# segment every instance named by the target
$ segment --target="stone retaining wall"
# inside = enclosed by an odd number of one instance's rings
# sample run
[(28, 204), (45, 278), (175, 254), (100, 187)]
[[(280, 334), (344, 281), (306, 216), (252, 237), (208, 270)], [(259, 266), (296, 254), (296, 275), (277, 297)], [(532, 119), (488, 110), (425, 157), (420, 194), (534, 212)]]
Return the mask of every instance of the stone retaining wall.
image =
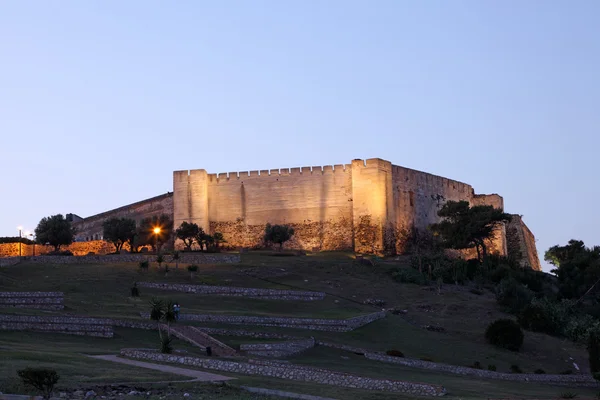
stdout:
[(62, 292), (0, 292), (0, 308), (26, 308), (35, 309), (58, 310), (64, 309), (64, 296)]
[(442, 396), (447, 392), (442, 386), (420, 383), (416, 383), (385, 379), (370, 378), (347, 374), (335, 371), (297, 366), (288, 364), (274, 364), (241, 362), (163, 354), (162, 353), (133, 349), (121, 349), (121, 355), (130, 358), (173, 363), (194, 366), (201, 368), (242, 374), (266, 376), (285, 379), (331, 385), (341, 387), (404, 393), (412, 395), (429, 396)]
[(28, 330), (59, 333), (112, 338), (113, 336), (113, 329), (110, 324), (106, 324), (106, 320), (91, 318), (69, 317), (30, 316), (7, 315), (0, 315), (0, 330)]
[[(219, 315), (215, 314), (180, 314), (180, 320), (185, 321), (214, 322), (230, 324), (269, 326), (315, 330), (344, 332), (353, 330), (359, 327), (385, 317), (385, 312), (374, 313), (348, 319), (322, 319), (300, 318), (272, 317), (244, 316)], [(149, 318), (149, 313), (139, 313), (144, 318)]]
[(325, 297), (325, 293), (321, 292), (270, 289), (237, 287), (225, 286), (197, 285), (157, 283), (147, 282), (138, 282), (139, 287), (151, 288), (164, 290), (168, 290), (207, 295), (214, 295), (243, 297), (259, 299), (284, 300), (307, 301), (321, 300)]
[(431, 362), (401, 357), (393, 357), (378, 353), (365, 352), (364, 354), (367, 359), (391, 363), (399, 364), (415, 368), (433, 370), (461, 375), (475, 376), (479, 378), (513, 381), (544, 383), (555, 384), (575, 384), (581, 386), (589, 386), (596, 387), (600, 385), (592, 376), (580, 374), (564, 375), (538, 374), (523, 374), (505, 373), (471, 368)]
[[(49, 256), (45, 255), (32, 257), (14, 257), (0, 258), (0, 266), (8, 266), (16, 264), (20, 262), (50, 264), (96, 264), (119, 263), (138, 263), (145, 260), (152, 262), (156, 261), (156, 255), (151, 255), (135, 253), (135, 254), (94, 255), (78, 256)], [(240, 263), (240, 255), (231, 253), (182, 253), (180, 257), (179, 263), (190, 264), (207, 264)], [(167, 261), (171, 263), (170, 256), (165, 256)]]
[(309, 339), (305, 339), (281, 342), (273, 343), (264, 343), (242, 344), (240, 346), (240, 350), (245, 352), (251, 355), (276, 358), (290, 356), (302, 352), (315, 346), (315, 341), (313, 337)]

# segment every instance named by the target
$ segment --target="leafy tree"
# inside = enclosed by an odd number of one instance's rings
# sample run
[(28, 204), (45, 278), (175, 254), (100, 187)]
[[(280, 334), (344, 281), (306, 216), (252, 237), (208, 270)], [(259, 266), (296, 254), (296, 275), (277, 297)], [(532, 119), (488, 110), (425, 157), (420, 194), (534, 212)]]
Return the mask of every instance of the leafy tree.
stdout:
[(264, 241), (267, 243), (272, 243), (279, 244), (279, 250), (281, 251), (284, 243), (292, 238), (294, 234), (294, 230), (292, 227), (285, 225), (272, 225), (269, 223), (267, 223), (265, 228)]
[(181, 240), (182, 240), (187, 250), (190, 251), (192, 250), (192, 246), (200, 230), (199, 226), (197, 224), (184, 221), (175, 231), (176, 237)]
[(207, 236), (208, 236), (204, 230), (203, 228), (199, 227), (195, 239), (196, 243), (200, 246), (200, 251), (203, 251)]
[(225, 243), (227, 242), (224, 238), (223, 234), (220, 232), (215, 232), (213, 235), (214, 242), (216, 250), (219, 251), (220, 242), (221, 243)]
[(35, 234), (38, 242), (45, 245), (47, 243), (53, 246), (55, 251), (59, 251), (62, 245), (70, 245), (73, 241), (76, 230), (72, 227), (71, 222), (64, 218), (63, 214), (58, 214), (51, 216), (42, 218), (35, 230)]
[(113, 217), (103, 222), (103, 236), (105, 240), (112, 242), (116, 249), (116, 253), (120, 252), (125, 243), (129, 242), (131, 248), (131, 243), (134, 239), (136, 234), (136, 225), (135, 220), (127, 218), (121, 218)]
[(475, 247), (480, 261), (485, 261), (487, 257), (487, 243), (492, 237), (495, 229), (503, 223), (511, 220), (511, 215), (503, 212), (502, 210), (486, 205), (481, 205), (470, 207), (469, 203), (465, 201), (448, 201), (440, 210), (437, 215), (444, 219), (439, 223), (430, 226), (434, 232), (442, 237), (443, 242), (448, 248), (461, 249), (465, 249)]
[(588, 346), (588, 350), (590, 370), (595, 379), (600, 371), (600, 346), (599, 339), (596, 332), (592, 331), (589, 335)]
[(600, 300), (599, 296), (600, 268), (600, 246), (587, 248), (582, 241), (574, 240), (570, 240), (566, 246), (554, 246), (545, 252), (545, 260), (558, 267), (551, 271), (557, 275), (560, 295), (565, 298), (571, 299), (578, 298), (578, 301), (583, 301), (585, 297), (590, 302), (598, 304)]
[[(138, 227), (135, 241), (138, 246), (151, 245), (156, 253), (161, 247), (170, 239), (173, 231), (173, 223), (171, 218), (166, 214), (162, 214), (159, 216), (148, 217), (141, 220)], [(159, 228), (160, 230), (158, 234), (154, 232), (155, 228)]]
[(55, 370), (36, 368), (27, 368), (22, 370), (18, 370), (17, 373), (25, 385), (32, 386), (43, 393), (43, 399), (50, 399), (52, 394), (53, 389), (60, 377)]

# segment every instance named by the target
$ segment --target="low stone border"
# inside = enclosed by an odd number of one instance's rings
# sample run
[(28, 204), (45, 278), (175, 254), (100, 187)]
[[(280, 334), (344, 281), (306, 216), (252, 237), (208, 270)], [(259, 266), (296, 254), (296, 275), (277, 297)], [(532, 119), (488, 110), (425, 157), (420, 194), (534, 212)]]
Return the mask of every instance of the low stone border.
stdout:
[(278, 300), (310, 301), (323, 300), (326, 294), (322, 292), (270, 289), (223, 286), (201, 285), (175, 284), (144, 282), (138, 282), (138, 286), (148, 288), (177, 291), (205, 295), (214, 295), (240, 297), (259, 299)]
[(113, 329), (110, 324), (106, 324), (106, 320), (91, 318), (67, 317), (29, 316), (6, 315), (0, 315), (0, 330), (18, 331), (25, 330), (60, 333), (109, 338), (113, 337)]
[(342, 387), (404, 393), (413, 395), (430, 396), (441, 396), (447, 393), (443, 386), (421, 383), (415, 383), (395, 380), (371, 378), (352, 375), (335, 371), (284, 364), (242, 362), (185, 356), (171, 355), (134, 349), (122, 349), (120, 355), (131, 358), (195, 366), (200, 368), (252, 375), (268, 376), (277, 378), (331, 385)]
[(305, 339), (272, 343), (264, 343), (242, 344), (240, 346), (240, 350), (245, 352), (251, 355), (276, 358), (290, 356), (294, 355), (314, 347), (315, 343), (314, 337), (309, 339)]
[(459, 366), (438, 363), (400, 357), (392, 357), (380, 353), (366, 352), (364, 354), (367, 359), (390, 363), (399, 364), (415, 368), (433, 370), (455, 374), (475, 376), (480, 378), (500, 380), (558, 384), (575, 384), (581, 386), (587, 386), (596, 387), (600, 386), (599, 382), (589, 375), (578, 374), (568, 375), (534, 374), (523, 374), (505, 373)]
[(62, 292), (0, 292), (0, 308), (28, 308), (35, 309), (58, 310), (64, 309), (64, 296)]
[[(269, 326), (326, 331), (334, 331), (345, 332), (350, 331), (385, 317), (385, 312), (374, 313), (348, 319), (322, 319), (300, 318), (272, 317), (244, 316), (238, 316), (211, 314), (180, 314), (180, 320), (185, 321), (214, 322), (230, 324)], [(146, 319), (149, 318), (149, 313), (140, 313), (141, 317)]]
[[(134, 254), (93, 255), (79, 256), (50, 256), (46, 255), (27, 257), (10, 257), (0, 258), (0, 266), (7, 266), (14, 265), (20, 262), (50, 264), (97, 264), (120, 263), (136, 263), (147, 260), (153, 263), (156, 259), (156, 255), (151, 255), (136, 253)], [(239, 254), (223, 253), (181, 253), (179, 262), (186, 264), (220, 264), (239, 263), (241, 259)], [(166, 256), (167, 260), (170, 256)]]

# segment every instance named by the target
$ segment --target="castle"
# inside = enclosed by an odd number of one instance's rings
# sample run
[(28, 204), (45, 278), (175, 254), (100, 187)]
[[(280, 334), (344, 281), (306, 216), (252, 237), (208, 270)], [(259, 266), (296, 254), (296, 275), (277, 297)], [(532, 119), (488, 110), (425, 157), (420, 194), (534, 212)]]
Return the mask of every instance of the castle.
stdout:
[[(173, 192), (83, 219), (71, 215), (77, 230), (77, 241), (102, 239), (102, 222), (108, 218), (126, 216), (137, 219), (164, 213), (172, 215), (175, 228), (185, 221), (196, 223), (207, 232), (222, 232), (230, 247), (260, 247), (266, 223), (291, 225), (296, 230), (292, 240), (285, 244), (289, 247), (314, 251), (339, 250), (353, 250), (359, 253), (378, 253), (402, 250), (404, 233), (413, 226), (422, 229), (440, 220), (437, 213), (444, 202), (465, 200), (472, 205), (488, 205), (503, 209), (503, 198), (496, 194), (476, 194), (471, 185), (435, 175), (394, 165), (388, 161), (376, 158), (364, 160), (352, 160), (351, 164), (211, 174), (202, 169), (173, 172)], [(533, 235), (518, 215), (511, 222), (497, 230), (491, 242), (490, 251), (506, 256), (511, 251), (518, 251), (521, 265), (541, 270)]]

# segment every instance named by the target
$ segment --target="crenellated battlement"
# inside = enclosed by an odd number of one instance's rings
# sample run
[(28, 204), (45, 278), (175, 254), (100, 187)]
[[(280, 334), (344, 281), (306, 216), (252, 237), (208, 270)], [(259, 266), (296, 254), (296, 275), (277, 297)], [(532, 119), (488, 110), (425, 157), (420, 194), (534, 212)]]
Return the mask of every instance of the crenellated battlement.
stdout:
[[(264, 170), (258, 170), (233, 172), (213, 173), (207, 174), (208, 182), (213, 183), (217, 183), (225, 181), (245, 179), (268, 178), (290, 176), (322, 175), (335, 174), (350, 174), (352, 165), (336, 164), (337, 165), (314, 166), (310, 166)], [(187, 171), (176, 171), (176, 173), (184, 173)]]

